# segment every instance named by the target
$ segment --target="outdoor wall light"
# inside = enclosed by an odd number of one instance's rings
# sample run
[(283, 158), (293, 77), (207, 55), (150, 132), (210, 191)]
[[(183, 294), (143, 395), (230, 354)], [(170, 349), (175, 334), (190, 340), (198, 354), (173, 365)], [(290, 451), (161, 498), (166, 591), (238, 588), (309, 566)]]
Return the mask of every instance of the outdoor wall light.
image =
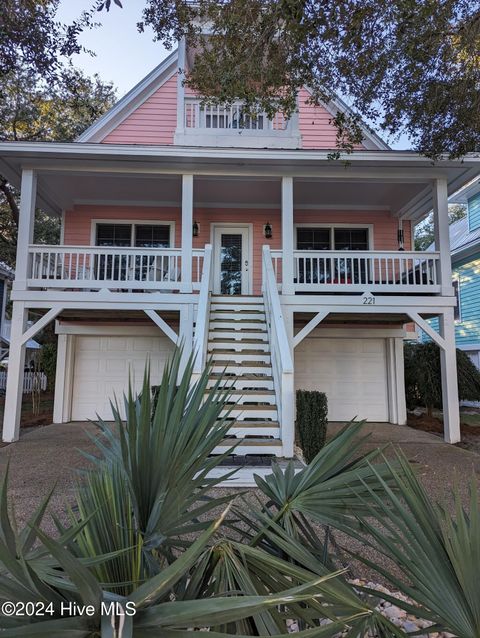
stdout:
[(199, 233), (200, 227), (197, 221), (195, 221), (193, 222), (192, 231), (193, 237), (198, 237)]
[(269, 221), (264, 226), (264, 237), (267, 239), (271, 239), (272, 237), (272, 227)]

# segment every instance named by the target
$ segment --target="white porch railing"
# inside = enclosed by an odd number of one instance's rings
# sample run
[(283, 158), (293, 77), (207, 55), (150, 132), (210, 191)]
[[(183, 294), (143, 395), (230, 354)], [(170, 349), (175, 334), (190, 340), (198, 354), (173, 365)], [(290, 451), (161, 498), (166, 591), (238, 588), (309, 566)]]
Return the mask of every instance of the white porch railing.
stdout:
[[(27, 281), (28, 287), (84, 289), (121, 288), (131, 290), (178, 290), (181, 286), (181, 248), (141, 248), (119, 247), (30, 245), (29, 250), (29, 263)], [(193, 253), (192, 266), (193, 289), (199, 289), (204, 250), (195, 249)]]
[[(295, 292), (378, 292), (437, 293), (441, 292), (441, 283), (439, 274), (440, 264), (440, 254), (436, 252), (392, 251), (302, 251), (296, 250), (293, 254), (293, 268), (294, 276), (293, 287)], [(282, 251), (272, 251), (273, 267), (277, 281), (282, 282), (281, 268)]]
[(288, 133), (292, 123), (281, 113), (277, 113), (270, 119), (264, 111), (258, 111), (254, 113), (247, 112), (241, 102), (238, 102), (228, 105), (202, 103), (202, 100), (195, 98), (185, 98), (184, 125), (186, 130), (197, 129), (208, 131), (224, 131), (235, 132), (240, 131), (249, 132), (261, 135), (266, 134), (270, 135), (273, 133), (277, 134)]
[(276, 280), (272, 264), (272, 259), (269, 246), (263, 246), (262, 256), (263, 262), (263, 292), (266, 320), (270, 340), (272, 369), (281, 433), (284, 457), (293, 457), (294, 435), (294, 411), (295, 401), (293, 363)]
[(199, 294), (194, 339), (194, 347), (195, 359), (193, 371), (194, 375), (200, 375), (204, 369), (207, 357), (209, 328), (210, 300), (211, 296), (213, 276), (212, 259), (212, 246), (208, 243), (205, 247), (202, 275)]

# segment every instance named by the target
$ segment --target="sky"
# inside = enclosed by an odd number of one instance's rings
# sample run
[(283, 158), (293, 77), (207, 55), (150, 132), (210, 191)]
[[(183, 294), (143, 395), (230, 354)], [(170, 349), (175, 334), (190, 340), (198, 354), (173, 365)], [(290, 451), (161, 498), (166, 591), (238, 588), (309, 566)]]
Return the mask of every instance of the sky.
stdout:
[[(116, 7), (113, 2), (109, 12), (103, 11), (97, 14), (101, 27), (82, 33), (79, 42), (86, 48), (95, 52), (95, 57), (85, 53), (72, 57), (74, 64), (90, 75), (98, 73), (103, 81), (112, 81), (117, 90), (117, 98), (121, 97), (140, 81), (170, 53), (161, 43), (153, 41), (153, 32), (147, 28), (144, 33), (139, 33), (136, 26), (141, 17), (142, 9), (145, 5), (144, 0), (122, 0), (123, 8)], [(60, 21), (67, 24), (78, 18), (82, 10), (87, 9), (93, 4), (93, 0), (61, 0), (57, 16)], [(389, 141), (393, 149), (408, 149), (411, 145), (406, 137), (402, 136), (398, 142)]]
[[(98, 73), (103, 81), (112, 81), (117, 89), (117, 98), (121, 97), (144, 77), (166, 57), (169, 53), (161, 43), (153, 41), (153, 32), (146, 29), (143, 34), (138, 33), (136, 25), (141, 18), (141, 10), (145, 3), (141, 0), (123, 0), (123, 10), (113, 4), (109, 12), (103, 11), (97, 14), (101, 26), (83, 33), (80, 38), (80, 43), (86, 48), (95, 52), (95, 58), (85, 52), (72, 58), (74, 64), (90, 75)], [(68, 24), (78, 17), (83, 9), (89, 8), (94, 0), (61, 0), (57, 16), (60, 21)]]

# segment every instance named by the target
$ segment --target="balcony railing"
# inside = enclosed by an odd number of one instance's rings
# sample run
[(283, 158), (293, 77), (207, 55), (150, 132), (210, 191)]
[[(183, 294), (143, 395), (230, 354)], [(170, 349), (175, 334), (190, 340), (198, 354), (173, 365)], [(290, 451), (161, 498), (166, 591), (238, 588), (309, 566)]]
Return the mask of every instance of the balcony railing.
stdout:
[[(151, 291), (180, 289), (182, 284), (181, 271), (181, 248), (148, 248), (32, 245), (29, 248), (29, 267), (27, 285), (31, 287), (94, 290), (99, 289), (146, 290)], [(193, 250), (192, 283), (194, 289), (199, 289), (204, 250)]]
[[(324, 292), (380, 292), (437, 293), (441, 291), (439, 272), (440, 254), (436, 252), (397, 251), (393, 252), (375, 251), (293, 251), (293, 270), (294, 274), (293, 287), (294, 291), (299, 293)], [(282, 252), (275, 250), (272, 254), (272, 261), (278, 283), (282, 282)]]
[(250, 112), (239, 102), (228, 105), (216, 105), (204, 103), (198, 99), (186, 98), (185, 103), (185, 116), (184, 125), (186, 131), (193, 130), (218, 133), (244, 133), (258, 135), (282, 135), (289, 134), (292, 126), (292, 121), (287, 119), (282, 113), (277, 113), (271, 118), (263, 111)]

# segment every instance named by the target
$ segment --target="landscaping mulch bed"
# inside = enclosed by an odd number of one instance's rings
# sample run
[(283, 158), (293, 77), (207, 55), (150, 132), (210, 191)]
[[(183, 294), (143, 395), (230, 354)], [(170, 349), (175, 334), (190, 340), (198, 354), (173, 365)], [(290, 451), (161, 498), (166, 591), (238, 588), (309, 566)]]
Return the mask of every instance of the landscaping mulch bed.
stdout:
[[(455, 446), (480, 454), (480, 410), (472, 408), (465, 412), (461, 412), (461, 433), (462, 441)], [(409, 412), (407, 423), (409, 427), (431, 433), (443, 437), (443, 420), (437, 415), (430, 416), (425, 413), (418, 415)], [(479, 425), (470, 425), (477, 422)]]

